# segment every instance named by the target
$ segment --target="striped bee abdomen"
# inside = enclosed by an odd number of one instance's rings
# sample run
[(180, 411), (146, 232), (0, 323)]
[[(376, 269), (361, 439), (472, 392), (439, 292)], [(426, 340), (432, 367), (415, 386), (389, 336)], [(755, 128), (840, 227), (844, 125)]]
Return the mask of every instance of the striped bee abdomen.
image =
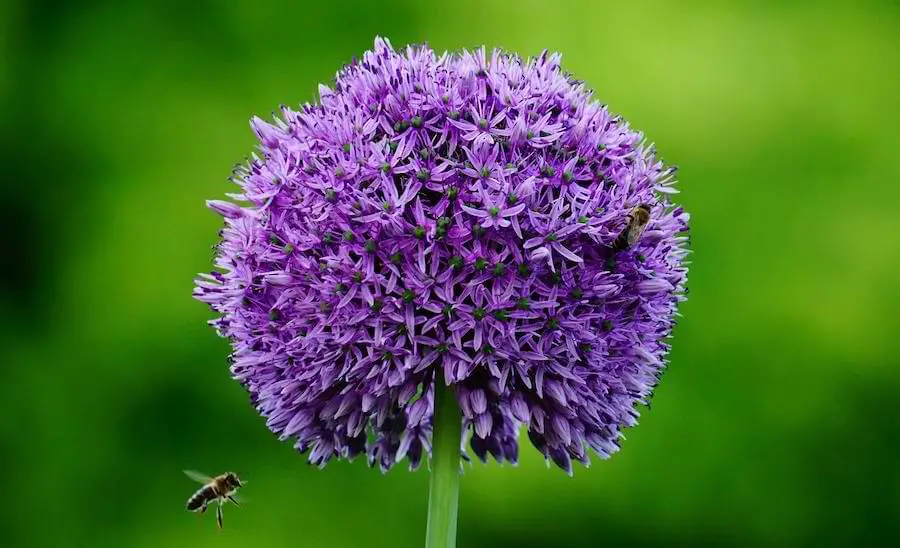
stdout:
[(216, 493), (214, 487), (211, 485), (205, 485), (193, 494), (188, 500), (186, 506), (187, 510), (192, 511), (198, 510), (200, 508), (206, 503), (216, 498)]
[(628, 246), (628, 229), (622, 231), (616, 239), (611, 246), (613, 252), (619, 252), (625, 250)]

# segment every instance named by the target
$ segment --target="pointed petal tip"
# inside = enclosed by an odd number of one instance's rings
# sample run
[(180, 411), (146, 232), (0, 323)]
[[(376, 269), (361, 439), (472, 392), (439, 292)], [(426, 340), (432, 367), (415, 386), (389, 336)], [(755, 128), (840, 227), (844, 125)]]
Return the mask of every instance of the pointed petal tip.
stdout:
[(224, 217), (235, 219), (242, 217), (244, 213), (244, 209), (233, 203), (221, 200), (206, 200), (206, 207)]

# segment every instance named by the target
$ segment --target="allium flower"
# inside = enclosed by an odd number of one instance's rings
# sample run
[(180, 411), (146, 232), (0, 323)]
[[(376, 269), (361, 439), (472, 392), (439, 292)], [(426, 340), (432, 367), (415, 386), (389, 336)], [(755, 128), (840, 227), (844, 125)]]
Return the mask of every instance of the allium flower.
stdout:
[[(315, 464), (364, 454), (384, 471), (405, 457), (414, 469), (430, 448), (435, 383), (450, 383), (463, 417), (462, 447), (481, 459), (517, 462), (520, 425), (542, 455), (570, 473), (573, 459), (588, 465), (588, 448), (605, 458), (617, 450), (622, 429), (637, 424), (636, 404), (646, 404), (663, 368), (677, 303), (684, 299), (687, 213), (669, 203), (675, 169), (665, 167), (638, 133), (591, 98), (591, 92), (560, 69), (560, 55), (545, 53), (529, 61), (496, 50), (437, 55), (425, 46), (395, 51), (387, 40), (377, 39), (374, 49), (338, 72), (333, 88), (320, 86), (321, 103), (283, 112), (273, 125), (255, 117), (251, 124), (262, 146), (233, 177), (242, 191), (230, 197), (246, 205), (215, 201), (207, 204), (225, 219), (214, 272), (198, 279), (195, 296), (221, 315), (210, 323), (233, 343), (232, 370), (273, 432), (289, 440)], [(648, 228), (633, 247), (617, 253), (610, 248), (638, 203), (651, 206)]]

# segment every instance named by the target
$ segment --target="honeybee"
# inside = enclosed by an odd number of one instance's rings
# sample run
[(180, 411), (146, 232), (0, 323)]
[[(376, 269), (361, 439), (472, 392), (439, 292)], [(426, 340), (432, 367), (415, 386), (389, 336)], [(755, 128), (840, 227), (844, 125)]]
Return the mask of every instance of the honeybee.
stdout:
[(641, 204), (632, 209), (628, 216), (628, 222), (626, 226), (611, 245), (613, 252), (620, 252), (634, 245), (638, 240), (649, 223), (650, 219), (651, 209), (649, 205), (645, 204)]
[(192, 479), (203, 484), (187, 501), (186, 506), (187, 511), (204, 513), (210, 503), (217, 503), (216, 514), (218, 527), (221, 531), (223, 525), (223, 515), (222, 506), (226, 501), (230, 501), (236, 506), (240, 506), (236, 491), (246, 483), (241, 481), (235, 473), (229, 471), (213, 478), (192, 470), (184, 470), (185, 474)]

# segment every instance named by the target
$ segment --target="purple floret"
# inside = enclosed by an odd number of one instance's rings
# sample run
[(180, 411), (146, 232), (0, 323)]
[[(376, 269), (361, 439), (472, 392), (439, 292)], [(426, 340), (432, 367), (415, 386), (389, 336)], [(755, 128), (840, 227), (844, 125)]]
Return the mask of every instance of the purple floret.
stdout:
[[(333, 89), (320, 85), (321, 103), (283, 111), (273, 126), (256, 117), (251, 124), (262, 146), (246, 165), (237, 168), (233, 180), (241, 189), (232, 202), (212, 201), (207, 205), (226, 220), (215, 261), (217, 271), (199, 277), (194, 295), (220, 315), (210, 323), (233, 344), (231, 373), (246, 389), (271, 430), (322, 466), (333, 457), (352, 458), (363, 453), (384, 471), (406, 456), (414, 469), (430, 451), (433, 382), (452, 384), (463, 415), (465, 441), (478, 459), (517, 462), (519, 426), (525, 425), (532, 445), (570, 474), (572, 459), (588, 464), (588, 447), (604, 458), (617, 451), (622, 429), (637, 424), (636, 404), (646, 404), (665, 365), (677, 304), (685, 298), (688, 213), (668, 202), (674, 190), (674, 168), (665, 167), (638, 133), (591, 98), (591, 92), (561, 70), (558, 53), (527, 60), (496, 50), (437, 55), (424, 45), (395, 52), (387, 40), (377, 38), (374, 49), (338, 72)], [(611, 247), (638, 203), (651, 206), (651, 221), (635, 246), (615, 253)]]

